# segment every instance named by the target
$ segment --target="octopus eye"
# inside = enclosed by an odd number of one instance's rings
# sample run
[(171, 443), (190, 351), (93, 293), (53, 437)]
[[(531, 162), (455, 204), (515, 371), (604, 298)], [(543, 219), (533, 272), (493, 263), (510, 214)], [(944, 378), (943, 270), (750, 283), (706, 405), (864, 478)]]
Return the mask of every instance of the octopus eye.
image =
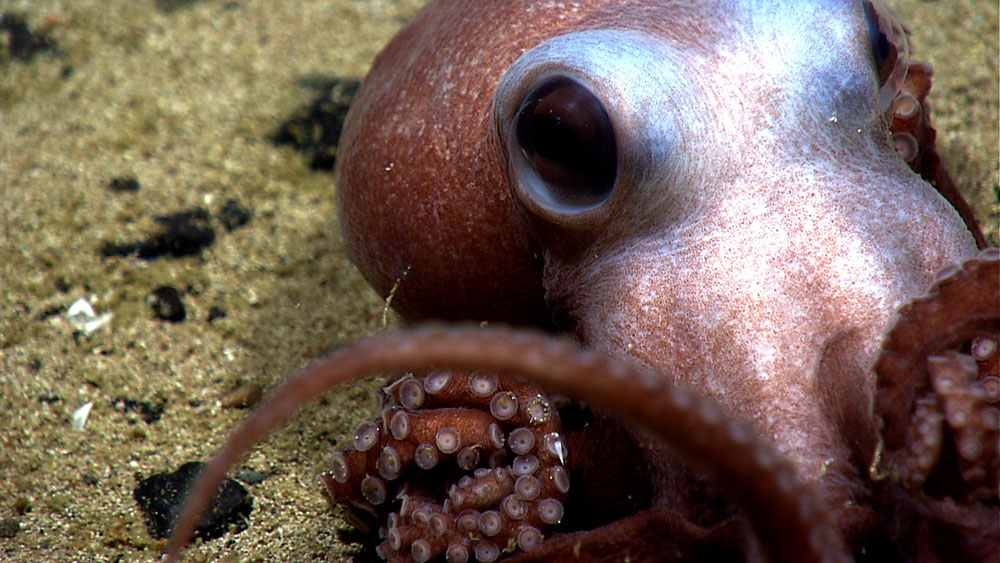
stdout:
[(863, 0), (862, 5), (869, 38), (869, 47), (875, 72), (878, 78), (880, 101), (883, 112), (888, 111), (892, 101), (900, 91), (908, 73), (909, 46), (906, 29), (899, 17), (879, 0)]
[(602, 103), (584, 86), (569, 78), (559, 77), (544, 82), (524, 97), (513, 124), (514, 149), (519, 153), (527, 169), (520, 167), (528, 196), (544, 207), (564, 211), (573, 211), (595, 207), (607, 200), (614, 188), (617, 175), (617, 146), (610, 118)]
[(879, 14), (873, 4), (869, 2), (864, 2), (864, 11), (867, 26), (871, 52), (875, 67), (880, 73), (881, 79), (881, 72), (887, 65), (892, 54), (893, 45), (881, 27)]

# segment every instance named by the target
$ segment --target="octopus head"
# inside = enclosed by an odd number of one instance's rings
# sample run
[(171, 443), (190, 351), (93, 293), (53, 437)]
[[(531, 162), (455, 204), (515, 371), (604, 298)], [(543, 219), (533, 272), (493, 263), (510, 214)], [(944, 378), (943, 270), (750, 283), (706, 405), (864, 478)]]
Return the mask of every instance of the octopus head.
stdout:
[(974, 239), (951, 205), (910, 168), (896, 149), (885, 113), (896, 73), (881, 71), (885, 48), (877, 13), (857, 3), (814, 2), (768, 6), (747, 2), (706, 35), (643, 28), (585, 30), (548, 39), (520, 57), (501, 80), (494, 101), (495, 131), (505, 156), (511, 194), (543, 250), (545, 297), (561, 326), (573, 328), (584, 343), (636, 358), (672, 379), (699, 389), (751, 423), (796, 462), (807, 480), (839, 480), (871, 456), (877, 441), (877, 424), (871, 408), (874, 380), (869, 370), (895, 308), (930, 285), (937, 270), (975, 253)]

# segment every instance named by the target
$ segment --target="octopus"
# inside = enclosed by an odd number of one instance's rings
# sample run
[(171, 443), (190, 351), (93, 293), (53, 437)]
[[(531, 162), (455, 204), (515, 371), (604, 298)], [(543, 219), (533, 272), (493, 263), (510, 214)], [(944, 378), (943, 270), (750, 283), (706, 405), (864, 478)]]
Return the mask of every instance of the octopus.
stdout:
[(1000, 544), (1000, 250), (991, 248), (940, 161), (927, 102), (933, 69), (910, 58), (908, 28), (886, 7), (874, 1), (623, 1), (512, 2), (431, 2), (379, 55), (350, 109), (337, 158), (336, 183), (342, 232), (359, 270), (398, 312), (421, 326), (343, 347), (291, 377), (229, 438), (201, 476), (166, 548), (166, 560), (175, 561), (227, 469), (302, 403), (337, 385), (375, 374), (390, 374), (376, 418), (362, 424), (319, 479), (326, 496), (388, 561), (667, 561), (678, 560), (887, 561), (988, 560)]

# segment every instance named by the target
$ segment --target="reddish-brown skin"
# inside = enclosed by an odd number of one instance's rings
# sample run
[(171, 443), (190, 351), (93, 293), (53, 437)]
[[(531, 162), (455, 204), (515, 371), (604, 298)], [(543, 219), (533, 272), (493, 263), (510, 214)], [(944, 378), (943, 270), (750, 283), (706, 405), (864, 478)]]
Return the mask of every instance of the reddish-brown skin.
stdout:
[[(365, 81), (366, 96), (356, 98), (353, 115), (378, 117), (374, 119), (356, 118), (347, 121), (342, 137), (338, 176), (366, 189), (337, 191), (343, 231), (372, 235), (346, 238), (351, 252), (365, 277), (385, 296), (396, 286), (391, 305), (408, 318), (475, 319), (500, 320), (522, 324), (541, 324), (548, 319), (541, 287), (541, 256), (504, 186), (504, 171), (493, 146), (491, 101), (497, 82), (521, 49), (531, 45), (545, 29), (546, 16), (524, 21), (516, 3), (493, 3), (488, 19), (469, 18), (455, 44), (442, 51), (440, 35), (454, 31), (440, 28), (434, 35), (425, 33), (431, 21), (449, 19), (452, 6), (436, 3), (425, 8), (394, 40), (404, 48), (383, 50), (373, 65), (391, 70), (392, 79)], [(511, 36), (519, 44), (500, 50), (493, 45), (472, 40), (490, 33), (495, 23), (521, 21), (527, 26)], [(426, 84), (443, 82), (454, 84), (449, 90), (428, 95)], [(371, 145), (360, 140), (378, 137), (384, 141)]]
[[(337, 194), (345, 240), (362, 273), (406, 318), (496, 321), (570, 333), (591, 352), (508, 331), (415, 331), (341, 351), (287, 382), (230, 440), (208, 469), (168, 549), (175, 558), (213, 486), (240, 452), (286, 418), (299, 403), (342, 381), (380, 370), (407, 372), (382, 392), (382, 416), (365, 424), (323, 477), (328, 494), (392, 561), (438, 559), (637, 561), (712, 559), (844, 560), (850, 556), (880, 560), (986, 559), (1000, 543), (997, 442), (1000, 437), (1000, 257), (994, 248), (982, 253), (983, 235), (939, 162), (926, 103), (932, 70), (905, 58), (906, 29), (884, 9), (873, 21), (891, 48), (874, 58), (862, 8), (850, 2), (593, 2), (432, 3), (380, 54), (351, 108), (338, 155)], [(598, 204), (583, 210), (546, 201), (523, 168), (517, 115), (529, 92), (553, 74), (582, 83), (606, 111), (617, 143), (616, 188)]]

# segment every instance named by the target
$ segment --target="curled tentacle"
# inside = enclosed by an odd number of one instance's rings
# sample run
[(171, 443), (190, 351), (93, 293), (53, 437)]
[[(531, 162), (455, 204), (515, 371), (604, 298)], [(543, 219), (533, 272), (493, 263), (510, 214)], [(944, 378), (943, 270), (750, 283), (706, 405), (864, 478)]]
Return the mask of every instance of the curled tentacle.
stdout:
[(977, 258), (942, 271), (928, 295), (916, 299), (901, 309), (899, 317), (887, 337), (876, 365), (877, 381), (876, 409), (882, 420), (883, 458), (880, 467), (901, 484), (929, 516), (920, 518), (945, 524), (953, 530), (960, 530), (966, 544), (957, 548), (975, 555), (979, 543), (996, 545), (1000, 536), (1000, 423), (1000, 253), (996, 248), (982, 251)]
[(443, 365), (459, 369), (484, 369), (500, 373), (517, 373), (542, 385), (614, 411), (643, 426), (713, 478), (744, 513), (768, 554), (778, 560), (819, 561), (847, 561), (846, 551), (831, 518), (813, 489), (796, 478), (795, 470), (747, 426), (726, 416), (719, 407), (687, 390), (667, 384), (664, 378), (627, 362), (581, 348), (573, 342), (533, 333), (491, 328), (423, 328), (366, 340), (334, 353), (290, 378), (264, 402), (261, 407), (233, 432), (214, 459), (205, 467), (187, 502), (166, 549), (165, 561), (175, 561), (224, 474), (243, 452), (292, 415), (299, 405), (336, 385), (372, 374)]
[[(1000, 252), (990, 248), (961, 266), (945, 269), (928, 294), (918, 298), (901, 308), (898, 319), (887, 336), (875, 368), (878, 375), (876, 407), (883, 421), (883, 436), (887, 453), (906, 447), (908, 433), (917, 432), (913, 426), (927, 427), (922, 432), (932, 432), (929, 424), (912, 424), (912, 416), (927, 421), (931, 411), (941, 412), (943, 397), (934, 387), (949, 388), (942, 378), (954, 379), (947, 365), (957, 362), (977, 371), (996, 366), (997, 342), (1000, 337), (1000, 295), (997, 290), (1000, 277)], [(982, 372), (977, 385), (983, 388), (974, 394), (985, 404), (989, 402), (994, 374)], [(928, 360), (950, 351), (962, 354), (963, 358)]]
[(907, 63), (906, 77), (899, 91), (893, 99), (887, 115), (896, 149), (913, 170), (934, 186), (938, 191), (957, 211), (976, 240), (977, 246), (981, 249), (987, 247), (987, 241), (968, 203), (954, 184), (936, 150), (936, 131), (931, 123), (929, 103), (926, 99), (931, 87), (933, 69), (929, 64), (914, 61)]
[[(443, 555), (450, 561), (474, 558), (485, 562), (514, 546), (529, 553), (541, 545), (544, 532), (562, 519), (566, 495), (569, 489), (568, 454), (565, 447), (559, 417), (546, 394), (531, 382), (481, 371), (467, 372), (437, 369), (420, 376), (406, 375), (386, 386), (380, 419), (360, 425), (351, 448), (335, 454), (333, 467), (321, 476), (332, 503), (349, 505), (350, 519), (368, 529), (378, 526), (384, 540), (376, 550), (389, 561), (406, 560), (424, 561)], [(370, 514), (375, 516), (376, 524), (364, 525)]]

